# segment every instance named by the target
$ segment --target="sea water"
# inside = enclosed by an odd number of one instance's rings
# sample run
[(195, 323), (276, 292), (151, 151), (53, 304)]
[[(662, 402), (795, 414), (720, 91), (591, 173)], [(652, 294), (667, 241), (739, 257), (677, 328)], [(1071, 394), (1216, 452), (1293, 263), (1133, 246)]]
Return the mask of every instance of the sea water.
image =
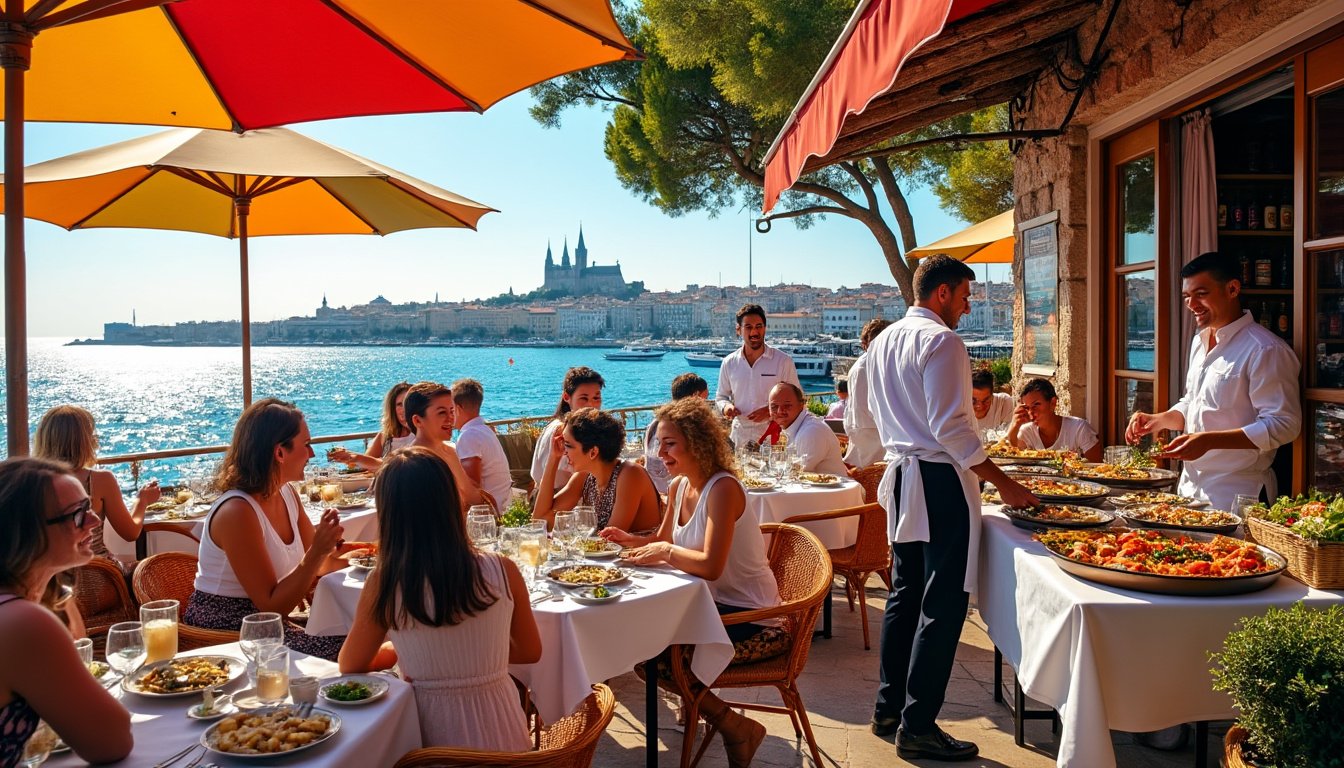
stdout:
[[(253, 348), (253, 400), (272, 396), (294, 403), (303, 411), (314, 436), (377, 431), (384, 394), (395, 382), (430, 380), (448, 384), (461, 377), (475, 378), (484, 386), (483, 418), (492, 420), (531, 416), (546, 417), (555, 411), (565, 371), (572, 366), (588, 365), (605, 376), (603, 405), (608, 408), (647, 406), (666, 402), (673, 377), (690, 370), (706, 378), (712, 394), (717, 386), (718, 368), (692, 368), (680, 352), (669, 352), (659, 361), (607, 361), (601, 348), (535, 347), (427, 347), (307, 346)], [(231, 347), (64, 346), (65, 339), (34, 338), (29, 341), (30, 434), (45, 410), (60, 404), (79, 404), (95, 416), (101, 456), (227, 444), (242, 406), (241, 349)], [(166, 482), (177, 482), (184, 475), (205, 474), (219, 459), (219, 454), (175, 461), (146, 463), (144, 473)], [(813, 392), (832, 389), (828, 380), (804, 382)]]

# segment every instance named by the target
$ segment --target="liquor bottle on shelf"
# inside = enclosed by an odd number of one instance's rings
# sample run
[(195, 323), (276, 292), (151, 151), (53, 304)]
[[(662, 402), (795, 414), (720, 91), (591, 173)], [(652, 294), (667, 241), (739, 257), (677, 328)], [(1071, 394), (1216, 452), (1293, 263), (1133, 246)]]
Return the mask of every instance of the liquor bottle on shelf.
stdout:
[(1290, 252), (1285, 250), (1282, 254), (1277, 264), (1277, 270), (1276, 283), (1278, 287), (1287, 289), (1292, 287), (1291, 266), (1291, 259)]
[(1294, 211), (1292, 194), (1291, 190), (1283, 196), (1279, 206), (1279, 230), (1291, 230), (1293, 226)]
[(1277, 319), (1277, 330), (1279, 335), (1286, 338), (1289, 334), (1290, 322), (1287, 307), (1287, 302), (1280, 302)]
[(1266, 301), (1261, 304), (1261, 309), (1258, 320), (1259, 324), (1267, 330), (1272, 330), (1273, 325), (1271, 318), (1271, 307), (1270, 302)]
[(1225, 190), (1220, 188), (1218, 192), (1217, 215), (1217, 228), (1221, 230), (1228, 228), (1229, 208), (1227, 203)]
[(1243, 289), (1253, 286), (1254, 272), (1253, 265), (1247, 250), (1243, 249), (1240, 253), (1239, 258), (1241, 273), (1241, 282)]
[(1273, 286), (1274, 274), (1274, 268), (1273, 261), (1267, 250), (1260, 252), (1254, 262), (1255, 277), (1254, 282), (1255, 287), (1260, 288), (1269, 288)]
[(1262, 212), (1259, 206), (1258, 197), (1253, 188), (1249, 196), (1249, 201), (1246, 206), (1245, 217), (1246, 225), (1246, 229), (1255, 231), (1260, 230), (1262, 225), (1261, 216)]
[(1279, 218), (1277, 196), (1272, 190), (1266, 195), (1261, 218), (1264, 230), (1278, 230)]
[(1231, 228), (1234, 230), (1241, 230), (1245, 229), (1246, 223), (1246, 209), (1241, 194), (1234, 191), (1231, 212)]

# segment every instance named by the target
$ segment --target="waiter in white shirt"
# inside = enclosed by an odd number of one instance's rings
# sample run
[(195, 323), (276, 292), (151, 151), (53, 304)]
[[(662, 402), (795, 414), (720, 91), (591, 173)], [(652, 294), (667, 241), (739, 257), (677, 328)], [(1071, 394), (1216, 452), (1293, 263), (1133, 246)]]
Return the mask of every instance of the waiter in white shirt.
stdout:
[(822, 420), (807, 410), (802, 390), (794, 384), (782, 382), (773, 387), (769, 396), (769, 409), (771, 418), (788, 438), (787, 445), (801, 459), (803, 471), (834, 474), (839, 477), (847, 477), (847, 469), (843, 461), (838, 439), (834, 431)]
[(721, 363), (715, 400), (721, 414), (733, 420), (729, 436), (736, 447), (742, 447), (751, 442), (757, 442), (768, 426), (769, 420), (768, 396), (771, 388), (781, 381), (801, 385), (791, 356), (765, 344), (766, 316), (763, 308), (755, 304), (745, 304), (736, 314), (736, 334), (743, 339), (743, 346), (727, 355)]
[(864, 351), (850, 367), (847, 373), (850, 390), (850, 402), (846, 409), (843, 425), (850, 444), (844, 458), (846, 464), (861, 469), (882, 459), (883, 451), (873, 415), (868, 403), (868, 383), (866, 375), (867, 349), (872, 340), (891, 323), (879, 317), (866, 323), (860, 333), (860, 345)]
[(1299, 362), (1289, 345), (1256, 322), (1240, 304), (1240, 265), (1229, 256), (1207, 252), (1182, 267), (1182, 298), (1194, 316), (1198, 331), (1192, 342), (1184, 396), (1172, 409), (1157, 414), (1135, 413), (1129, 421), (1125, 438), (1132, 443), (1158, 430), (1182, 430), (1159, 457), (1184, 461), (1177, 492), (1207, 501), (1215, 508), (1229, 510), (1240, 493), (1272, 500), (1279, 492), (1271, 465), (1277, 448), (1297, 438), (1303, 418), (1299, 396)]
[(869, 347), (868, 397), (889, 464), (877, 494), (888, 513), (888, 533), (893, 545), (893, 590), (888, 597), (881, 638), (880, 680), (871, 730), (880, 737), (895, 733), (898, 755), (906, 759), (964, 760), (979, 754), (976, 744), (953, 739), (934, 722), (943, 703), (975, 576), (980, 526), (980, 500), (977, 476), (995, 484), (1005, 504), (1015, 507), (1038, 506), (1039, 500), (989, 461), (976, 431), (972, 406), (970, 359), (966, 346), (954, 330), (961, 316), (969, 313), (971, 269), (958, 260), (941, 254), (923, 260), (913, 276), (917, 299), (904, 318), (882, 332)]

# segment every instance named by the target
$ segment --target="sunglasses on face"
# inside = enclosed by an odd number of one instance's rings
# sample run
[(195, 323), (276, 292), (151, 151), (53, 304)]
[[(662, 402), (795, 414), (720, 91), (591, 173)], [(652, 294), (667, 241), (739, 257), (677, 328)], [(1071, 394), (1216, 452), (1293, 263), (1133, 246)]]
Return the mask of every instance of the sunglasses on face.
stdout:
[(76, 503), (71, 510), (49, 519), (45, 521), (47, 525), (59, 525), (71, 520), (76, 528), (82, 528), (88, 516), (91, 512), (91, 500), (86, 498), (81, 501)]

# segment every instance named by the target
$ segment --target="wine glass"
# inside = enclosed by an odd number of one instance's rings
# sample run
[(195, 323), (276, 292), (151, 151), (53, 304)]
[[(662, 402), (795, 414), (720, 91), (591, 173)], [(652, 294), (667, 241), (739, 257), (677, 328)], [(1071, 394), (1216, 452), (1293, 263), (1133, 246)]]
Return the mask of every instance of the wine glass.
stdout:
[(581, 505), (576, 507), (572, 510), (576, 523), (577, 527), (582, 537), (594, 535), (597, 533), (597, 520), (596, 511), (593, 506)]
[(283, 624), (280, 614), (275, 612), (259, 612), (244, 617), (239, 632), (239, 643), (240, 649), (249, 662), (249, 668), (255, 669), (258, 658), (266, 648), (282, 645), (284, 640)]
[(488, 547), (497, 540), (497, 525), (492, 513), (473, 515), (469, 517), (467, 526), (469, 536), (476, 546), (483, 549)]
[(146, 656), (146, 648), (141, 621), (116, 623), (109, 628), (105, 648), (106, 659), (110, 667), (123, 678), (140, 667), (144, 663)]
[(575, 516), (572, 512), (556, 512), (554, 523), (553, 541), (557, 544), (557, 550), (562, 561), (568, 559), (576, 537), (579, 533)]
[(506, 557), (513, 558), (517, 557), (520, 539), (524, 529), (519, 527), (505, 527), (500, 529), (496, 548), (498, 553)]

